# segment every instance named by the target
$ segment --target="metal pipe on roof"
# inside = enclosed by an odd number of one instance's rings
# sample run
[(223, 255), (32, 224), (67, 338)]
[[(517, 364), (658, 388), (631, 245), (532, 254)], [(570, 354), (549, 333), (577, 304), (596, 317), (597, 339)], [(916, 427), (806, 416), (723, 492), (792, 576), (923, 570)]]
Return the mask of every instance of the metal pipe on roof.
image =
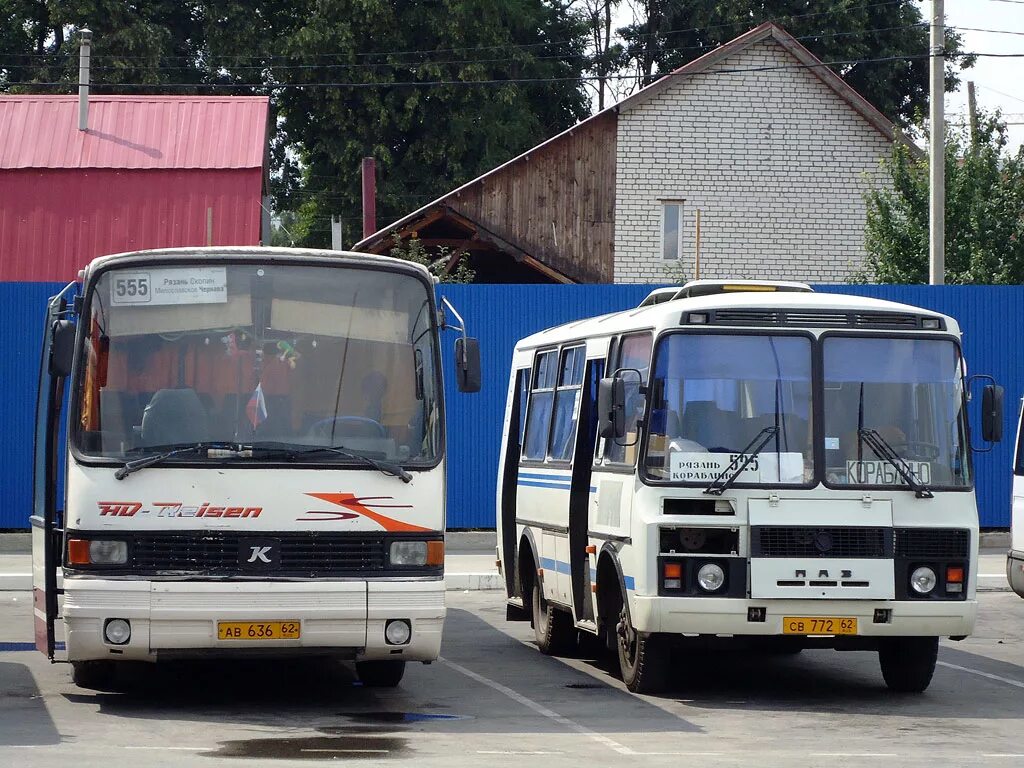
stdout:
[(364, 157), (362, 161), (362, 191), (363, 237), (368, 237), (376, 232), (376, 192), (375, 161), (374, 157)]
[(88, 101), (90, 76), (90, 60), (92, 33), (90, 29), (84, 28), (80, 31), (80, 58), (79, 81), (79, 116), (78, 129), (85, 132), (88, 128), (88, 113), (89, 105)]

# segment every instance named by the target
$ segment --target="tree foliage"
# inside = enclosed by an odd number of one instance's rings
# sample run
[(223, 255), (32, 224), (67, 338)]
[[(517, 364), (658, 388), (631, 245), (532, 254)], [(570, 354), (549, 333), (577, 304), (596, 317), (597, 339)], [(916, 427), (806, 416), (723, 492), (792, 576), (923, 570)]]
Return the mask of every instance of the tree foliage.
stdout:
[[(945, 257), (945, 282), (953, 284), (1024, 284), (1024, 147), (1012, 155), (1006, 152), (1006, 128), (998, 114), (983, 117), (973, 144), (966, 126), (955, 126), (948, 132), (945, 149), (946, 176)], [(904, 146), (897, 146), (888, 165), (892, 187), (873, 190), (867, 197), (866, 245), (870, 258), (863, 279), (883, 283), (927, 283), (929, 276), (929, 166), (926, 159), (915, 159)]]
[[(384, 0), (320, 0), (310, 3), (301, 23), (283, 42), (292, 67), (277, 74), (281, 83), (310, 85), (280, 92), (285, 129), (300, 150), (306, 169), (304, 193), (317, 214), (342, 213), (354, 226), (360, 211), (360, 159), (369, 155), (377, 158), (377, 224), (385, 224), (584, 118), (589, 110), (580, 82), (585, 27), (577, 16), (543, 0), (446, 0), (437, 3), (391, 2)], [(327, 231), (312, 229), (310, 241), (326, 239)], [(322, 87), (337, 80), (361, 84), (349, 87)], [(537, 83), (503, 82), (511, 79), (537, 79)], [(493, 81), (483, 85), (468, 85), (465, 81)]]
[[(694, 59), (763, 22), (775, 21), (824, 62), (863, 62), (835, 65), (838, 74), (889, 118), (902, 125), (911, 125), (927, 106), (929, 31), (917, 2), (909, 0), (887, 3), (843, 3), (827, 0), (642, 0), (644, 20), (623, 30), (638, 83), (642, 85)], [(959, 82), (957, 70), (974, 64), (971, 57), (956, 56), (956, 63), (947, 66), (945, 90), (955, 90)], [(951, 56), (962, 52), (961, 37), (947, 27), (946, 50)], [(864, 59), (890, 59), (868, 62)]]
[(413, 233), (410, 237), (404, 240), (396, 235), (392, 236), (392, 246), (387, 254), (391, 257), (416, 263), (427, 268), (430, 273), (442, 283), (472, 283), (475, 277), (475, 272), (469, 264), (469, 253), (465, 251), (460, 252), (445, 246), (440, 246), (431, 250)]

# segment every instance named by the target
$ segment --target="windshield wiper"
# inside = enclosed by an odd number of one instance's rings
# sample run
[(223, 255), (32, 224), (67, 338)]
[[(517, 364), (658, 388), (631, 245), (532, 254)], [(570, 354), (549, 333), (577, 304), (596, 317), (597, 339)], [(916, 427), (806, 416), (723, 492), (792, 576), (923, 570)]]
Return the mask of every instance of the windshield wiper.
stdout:
[(704, 491), (705, 494), (720, 495), (731, 486), (747, 467), (757, 456), (772, 438), (780, 432), (780, 426), (766, 426), (754, 438), (732, 461), (723, 471), (718, 474)]
[[(114, 476), (116, 480), (121, 480), (133, 473), (178, 455), (208, 450), (211, 458), (249, 455), (246, 448), (238, 444), (219, 442), (198, 442), (193, 444), (171, 448), (164, 451), (127, 462), (115, 471)], [(160, 448), (160, 445), (147, 448)]]
[(341, 446), (299, 447), (285, 444), (277, 445), (264, 443), (254, 447), (254, 456), (280, 456), (291, 462), (300, 457), (324, 452), (331, 453), (362, 462), (386, 475), (400, 478), (403, 482), (410, 483), (414, 477), (399, 465), (394, 463), (375, 459), (367, 455), (347, 450)]
[(933, 494), (929, 487), (919, 480), (904, 458), (899, 455), (888, 441), (877, 431), (873, 429), (860, 427), (858, 431), (859, 438), (868, 445), (877, 456), (891, 464), (901, 476), (910, 488), (915, 491), (916, 498), (934, 498)]

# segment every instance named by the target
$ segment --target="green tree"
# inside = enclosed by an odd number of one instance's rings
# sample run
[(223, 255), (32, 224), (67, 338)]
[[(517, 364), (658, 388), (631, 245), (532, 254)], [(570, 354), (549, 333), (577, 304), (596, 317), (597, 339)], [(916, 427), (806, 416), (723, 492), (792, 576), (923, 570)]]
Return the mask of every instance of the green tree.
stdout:
[[(945, 282), (953, 284), (1024, 284), (1024, 147), (1013, 154), (1007, 152), (1006, 126), (997, 114), (980, 118), (979, 130), (973, 143), (965, 126), (953, 126), (947, 135), (945, 151), (946, 173)], [(867, 196), (866, 246), (870, 256), (862, 280), (885, 283), (927, 283), (929, 275), (929, 166), (927, 160), (913, 158), (904, 146), (897, 145), (888, 166), (892, 186), (874, 190)]]
[[(426, 267), (430, 273), (442, 283), (472, 283), (475, 277), (475, 272), (469, 264), (469, 252), (458, 252), (442, 245), (432, 250), (427, 248), (414, 232), (410, 237), (403, 241), (399, 236), (392, 236), (392, 245), (388, 255), (395, 258), (413, 262)], [(454, 263), (451, 267), (447, 266), (453, 259)]]
[[(834, 71), (889, 118), (904, 126), (912, 124), (927, 107), (929, 31), (916, 0), (879, 3), (824, 0), (643, 0), (643, 22), (623, 29), (638, 84), (642, 86), (764, 22), (774, 20), (824, 62), (851, 62), (869, 59), (892, 59), (835, 65)], [(946, 91), (955, 90), (959, 83), (958, 70), (973, 65), (973, 57), (962, 56), (962, 37), (947, 27), (946, 51), (955, 58), (946, 71)]]
[[(321, 223), (309, 222), (307, 244), (324, 244), (329, 238), (326, 222), (333, 213), (358, 222), (360, 207), (360, 161), (365, 155), (377, 158), (377, 223), (387, 223), (587, 116), (587, 101), (578, 79), (585, 65), (586, 23), (572, 11), (547, 0), (444, 0), (430, 3), (378, 0), (309, 0), (300, 25), (283, 41), (288, 65), (275, 68), (273, 78), (288, 87), (279, 92), (284, 126), (304, 165), (303, 212)], [(466, 81), (492, 81), (478, 86)]]

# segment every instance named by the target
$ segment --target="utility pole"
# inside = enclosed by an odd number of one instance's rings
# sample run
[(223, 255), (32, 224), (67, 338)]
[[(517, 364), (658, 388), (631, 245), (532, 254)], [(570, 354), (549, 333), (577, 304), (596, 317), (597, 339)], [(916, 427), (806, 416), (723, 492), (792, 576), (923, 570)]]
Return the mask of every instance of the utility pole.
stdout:
[(338, 251), (343, 250), (343, 226), (341, 217), (332, 215), (331, 219), (332, 239), (332, 250)]
[(376, 188), (375, 159), (371, 157), (364, 157), (362, 161), (362, 204), (363, 226), (363, 238), (367, 238), (376, 232)]
[(970, 143), (972, 148), (977, 147), (978, 137), (978, 123), (977, 108), (975, 90), (975, 85), (973, 81), (967, 81), (970, 136)]
[(933, 285), (944, 284), (945, 261), (944, 256), (945, 210), (945, 187), (944, 72), (945, 57), (944, 52), (944, 0), (932, 0), (933, 14), (930, 29), (930, 216), (929, 239), (929, 283)]

